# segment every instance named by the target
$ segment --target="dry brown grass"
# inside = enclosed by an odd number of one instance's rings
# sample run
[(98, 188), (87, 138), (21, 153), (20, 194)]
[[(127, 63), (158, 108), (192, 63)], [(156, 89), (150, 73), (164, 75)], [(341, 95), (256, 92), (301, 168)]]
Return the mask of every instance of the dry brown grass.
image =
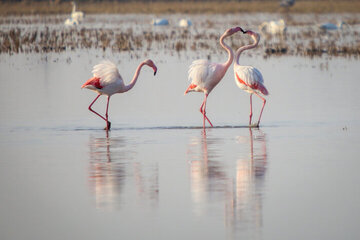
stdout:
[[(156, 33), (151, 31), (143, 31), (135, 33), (130, 29), (126, 31), (120, 28), (116, 29), (102, 29), (96, 28), (92, 29), (84, 28), (78, 29), (72, 28), (50, 29), (47, 27), (43, 29), (23, 29), (17, 27), (7, 30), (0, 30), (0, 54), (33, 53), (40, 53), (73, 51), (89, 49), (96, 49), (105, 51), (120, 52), (126, 51), (135, 54), (139, 56), (143, 53), (154, 52), (166, 50), (172, 53), (177, 53), (193, 51), (206, 53), (211, 52), (216, 54), (224, 51), (218, 44), (219, 35), (205, 32), (193, 35), (187, 30), (172, 31), (160, 33)], [(341, 56), (358, 58), (360, 55), (360, 43), (353, 41), (341, 41), (345, 33), (349, 39), (359, 39), (359, 31), (349, 30), (339, 31), (331, 33), (309, 29), (304, 29), (295, 33), (289, 33), (284, 36), (264, 36), (262, 41), (254, 53), (261, 54), (265, 57), (286, 55), (312, 57), (325, 55), (330, 56)], [(242, 40), (240, 41), (231, 38), (231, 47), (235, 49), (248, 43)]]
[[(162, 13), (188, 13), (192, 14), (199, 13), (230, 13), (253, 12), (281, 12), (286, 10), (280, 8), (278, 1), (269, 1), (264, 2), (260, 1), (251, 2), (223, 1), (199, 2), (182, 2), (157, 2), (153, 3), (135, 2), (122, 3), (114, 2), (82, 3), (78, 5), (78, 9), (88, 14), (103, 13), (151, 13), (155, 14)], [(0, 3), (0, 15), (18, 15), (41, 14), (65, 14), (71, 12), (71, 6), (68, 2), (57, 4), (46, 2), (21, 2), (19, 3)], [(342, 13), (346, 12), (351, 13), (356, 13), (360, 12), (360, 1), (347, 0), (343, 1), (325, 0), (320, 1), (297, 1), (295, 5), (288, 11), (292, 13)]]

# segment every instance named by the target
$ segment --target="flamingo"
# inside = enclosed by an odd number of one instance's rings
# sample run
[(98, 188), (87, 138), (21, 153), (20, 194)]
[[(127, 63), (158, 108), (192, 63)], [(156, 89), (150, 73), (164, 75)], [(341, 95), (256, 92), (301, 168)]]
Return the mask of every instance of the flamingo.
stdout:
[(188, 77), (191, 83), (184, 93), (184, 95), (190, 92), (204, 92), (205, 96), (204, 100), (200, 108), (200, 112), (202, 113), (203, 117), (203, 127), (205, 130), (205, 118), (212, 127), (214, 126), (210, 121), (206, 115), (206, 104), (207, 98), (210, 93), (213, 89), (221, 80), (232, 63), (234, 56), (232, 49), (228, 45), (224, 43), (224, 39), (234, 34), (242, 29), (238, 27), (227, 29), (220, 38), (220, 44), (228, 53), (228, 60), (223, 63), (212, 63), (206, 60), (197, 60), (193, 61), (189, 68), (188, 73)]
[(249, 126), (251, 126), (252, 114), (252, 94), (257, 95), (263, 102), (262, 108), (259, 117), (259, 119), (256, 125), (257, 127), (259, 126), (263, 110), (266, 103), (266, 99), (260, 95), (268, 95), (268, 91), (265, 86), (262, 74), (259, 70), (251, 66), (240, 66), (239, 61), (240, 56), (243, 51), (257, 47), (260, 40), (260, 35), (252, 31), (248, 30), (249, 31), (241, 31), (245, 34), (248, 34), (254, 40), (253, 44), (243, 46), (238, 49), (235, 54), (234, 73), (235, 77), (235, 81), (238, 87), (246, 92), (250, 93), (250, 107)]
[[(148, 59), (140, 63), (129, 85), (125, 85), (121, 76), (115, 64), (108, 60), (94, 66), (92, 71), (93, 77), (86, 81), (80, 88), (86, 88), (94, 91), (98, 93), (98, 95), (89, 106), (88, 109), (106, 121), (106, 125), (105, 129), (108, 131), (112, 125), (108, 120), (108, 110), (110, 97), (114, 94), (119, 93), (123, 93), (128, 91), (132, 89), (136, 83), (140, 72), (143, 66), (146, 65), (154, 69), (154, 74), (156, 76), (157, 68), (153, 61)], [(105, 118), (91, 108), (95, 101), (102, 95), (107, 95), (107, 102)]]
[(76, 4), (73, 0), (71, 3), (73, 6), (71, 16), (71, 18), (80, 22), (83, 21), (84, 15), (84, 13), (80, 11), (76, 11)]

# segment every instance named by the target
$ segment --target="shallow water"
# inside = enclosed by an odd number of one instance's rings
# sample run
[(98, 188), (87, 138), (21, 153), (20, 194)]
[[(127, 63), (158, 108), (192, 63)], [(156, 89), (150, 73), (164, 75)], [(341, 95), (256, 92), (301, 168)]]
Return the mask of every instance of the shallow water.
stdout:
[[(108, 134), (103, 130), (104, 122), (86, 109), (97, 94), (79, 88), (91, 75), (92, 66), (107, 57), (117, 63), (125, 82), (129, 82), (140, 60), (127, 53), (115, 54), (92, 51), (78, 51), (59, 54), (2, 55), (0, 59), (0, 77), (3, 91), (0, 97), (0, 192), (0, 239), (239, 239), (359, 239), (358, 222), (360, 192), (358, 188), (360, 113), (358, 77), (360, 73), (358, 60), (342, 58), (316, 58), (284, 57), (265, 60), (260, 57), (245, 56), (240, 60), (245, 64), (254, 65), (262, 71), (269, 94), (260, 129), (248, 129), (249, 96), (235, 86), (232, 69), (208, 97), (207, 114), (215, 126), (203, 132), (201, 115), (198, 111), (204, 96), (198, 92), (182, 96), (188, 85), (186, 70), (197, 54), (186, 52), (172, 57), (164, 53), (149, 55), (158, 66), (158, 74), (154, 77), (151, 69), (144, 69), (136, 86), (128, 93), (113, 96), (110, 103), (110, 118), (113, 128)], [(262, 102), (254, 96), (254, 121), (258, 116)], [(105, 99), (101, 98), (93, 108), (102, 113), (105, 109)], [(225, 61), (226, 55), (212, 56), (212, 61)]]

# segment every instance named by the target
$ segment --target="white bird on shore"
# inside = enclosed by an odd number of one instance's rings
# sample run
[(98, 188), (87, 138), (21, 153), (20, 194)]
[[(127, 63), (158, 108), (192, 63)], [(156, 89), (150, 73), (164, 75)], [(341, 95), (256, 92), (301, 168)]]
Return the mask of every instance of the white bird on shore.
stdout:
[(84, 13), (81, 11), (76, 11), (76, 4), (73, 0), (71, 3), (73, 6), (71, 16), (71, 18), (78, 21), (79, 22), (83, 21), (84, 17)]
[(294, 5), (295, 4), (295, 0), (283, 0), (280, 2), (280, 6), (283, 7), (288, 8)]
[(67, 18), (64, 23), (65, 26), (72, 27), (79, 25), (79, 21), (75, 19), (71, 18)]
[(345, 24), (343, 21), (339, 21), (341, 22), (338, 22), (338, 24), (329, 23), (325, 23), (318, 26), (321, 30), (326, 31), (333, 30), (337, 30), (342, 29)]
[(153, 19), (151, 22), (152, 25), (157, 26), (164, 26), (169, 25), (169, 21), (167, 19), (163, 18), (155, 18), (157, 19)]
[(267, 33), (273, 35), (279, 34), (281, 35), (285, 34), (286, 30), (286, 25), (284, 20), (283, 19), (279, 19), (281, 20), (275, 21), (264, 22), (259, 26), (259, 30), (263, 33)]
[(179, 22), (179, 26), (182, 27), (187, 27), (192, 26), (192, 24), (191, 20), (185, 19), (181, 19)]

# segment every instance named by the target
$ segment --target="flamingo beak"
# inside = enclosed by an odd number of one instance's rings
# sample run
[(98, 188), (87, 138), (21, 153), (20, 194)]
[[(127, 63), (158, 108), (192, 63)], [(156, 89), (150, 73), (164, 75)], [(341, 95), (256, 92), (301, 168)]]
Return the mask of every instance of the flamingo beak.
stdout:
[(235, 29), (234, 27), (234, 32), (243, 31), (241, 27), (236, 27)]
[(152, 68), (154, 69), (154, 76), (155, 76), (157, 72), (157, 68), (156, 67)]

